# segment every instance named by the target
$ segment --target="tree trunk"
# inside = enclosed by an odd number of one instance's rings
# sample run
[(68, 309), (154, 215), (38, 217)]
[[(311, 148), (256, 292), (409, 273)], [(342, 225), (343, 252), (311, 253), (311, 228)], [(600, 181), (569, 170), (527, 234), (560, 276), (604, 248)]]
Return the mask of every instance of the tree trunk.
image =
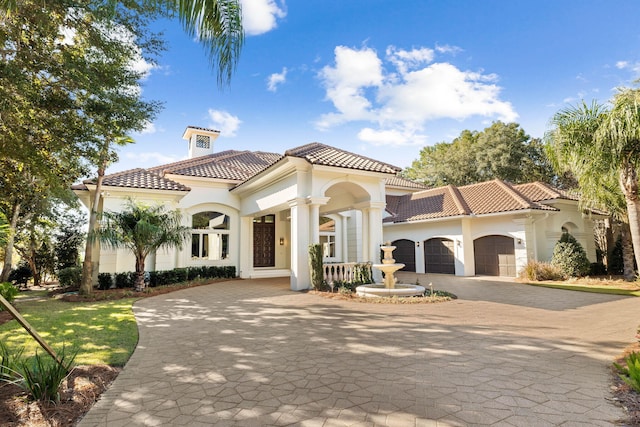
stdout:
[(630, 232), (628, 224), (622, 223), (620, 228), (621, 238), (622, 251), (623, 269), (623, 273), (625, 280), (630, 281), (634, 280), (635, 276), (634, 261), (634, 251)]
[(98, 176), (92, 206), (90, 210), (88, 233), (85, 248), (85, 254), (83, 264), (82, 278), (79, 293), (85, 295), (90, 295), (93, 290), (93, 247), (95, 239), (95, 234), (98, 222), (97, 221), (100, 203), (102, 182), (105, 174), (105, 169), (104, 164), (98, 169)]
[(7, 243), (5, 249), (5, 254), (2, 271), (0, 274), (0, 282), (4, 282), (8, 281), (9, 276), (11, 272), (11, 265), (12, 261), (15, 238), (15, 234), (17, 229), (17, 225), (21, 209), (21, 205), (18, 201), (14, 206), (9, 226), (9, 234), (7, 239)]
[[(636, 265), (640, 266), (640, 202), (638, 199), (638, 182), (636, 170), (628, 161), (621, 170), (619, 180), (622, 191), (624, 195), (627, 208), (628, 221), (629, 229), (633, 246), (633, 252), (635, 256)], [(627, 268), (625, 262), (625, 272)]]
[(145, 262), (144, 258), (136, 257), (135, 272), (136, 270), (135, 287), (135, 291), (142, 291), (145, 285), (144, 280), (144, 266)]

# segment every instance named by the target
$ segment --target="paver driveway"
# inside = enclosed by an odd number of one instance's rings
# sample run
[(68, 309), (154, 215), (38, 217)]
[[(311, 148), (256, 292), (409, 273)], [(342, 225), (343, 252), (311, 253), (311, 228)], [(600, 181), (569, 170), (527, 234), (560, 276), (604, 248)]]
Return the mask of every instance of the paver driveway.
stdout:
[(528, 426), (557, 425), (610, 425), (623, 414), (610, 400), (608, 389), (610, 360), (634, 339), (640, 301), (633, 298), (546, 289), (505, 282), (434, 275), (420, 278), (423, 284), (433, 279), (436, 288), (450, 290), (460, 297), (457, 301), (439, 304), (399, 305), (350, 303), (289, 291), (287, 279), (233, 281), (194, 288), (139, 301), (134, 307), (140, 330), (140, 343), (124, 371), (79, 425), (83, 426), (139, 426), (143, 425), (236, 426), (298, 425), (303, 426), (422, 426), (505, 425)]

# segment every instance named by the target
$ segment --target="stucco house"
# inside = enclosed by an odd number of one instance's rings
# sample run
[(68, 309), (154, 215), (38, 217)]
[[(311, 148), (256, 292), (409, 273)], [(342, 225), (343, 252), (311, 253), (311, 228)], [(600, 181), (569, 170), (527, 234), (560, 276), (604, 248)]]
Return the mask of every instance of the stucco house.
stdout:
[[(128, 196), (143, 202), (160, 203), (183, 212), (183, 224), (192, 228), (191, 239), (183, 250), (161, 251), (148, 258), (146, 269), (157, 270), (206, 265), (235, 266), (241, 278), (290, 276), (291, 290), (309, 288), (308, 246), (312, 243), (322, 243), (326, 263), (379, 262), (379, 245), (392, 240), (399, 247), (394, 254), (398, 262), (405, 262), (408, 270), (437, 272), (461, 275), (488, 274), (513, 276), (530, 259), (549, 259), (554, 243), (565, 228), (584, 245), (591, 259), (595, 259), (592, 221), (578, 210), (577, 199), (539, 183), (512, 186), (505, 182), (495, 181), (457, 188), (451, 186), (431, 189), (399, 177), (400, 168), (324, 144), (312, 143), (288, 150), (283, 154), (232, 150), (214, 151), (219, 131), (189, 126), (182, 137), (188, 141), (188, 159), (146, 169), (133, 169), (105, 176), (101, 197), (102, 210), (119, 210)], [(135, 263), (127, 251), (98, 249), (100, 272), (132, 271)], [(72, 187), (84, 205), (88, 207), (95, 194), (95, 181), (87, 180)]]

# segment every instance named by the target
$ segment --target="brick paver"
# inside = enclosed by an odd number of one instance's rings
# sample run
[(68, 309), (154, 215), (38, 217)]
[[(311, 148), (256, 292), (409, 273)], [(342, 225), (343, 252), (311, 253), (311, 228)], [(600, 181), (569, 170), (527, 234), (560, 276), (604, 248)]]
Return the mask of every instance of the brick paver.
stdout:
[[(140, 331), (138, 348), (116, 381), (81, 422), (80, 426), (165, 426), (454, 426), (483, 425), (509, 426), (610, 425), (623, 415), (620, 408), (611, 403), (609, 394), (610, 362), (633, 339), (638, 321), (638, 301), (634, 298), (546, 289), (501, 281), (438, 275), (421, 275), (419, 283), (454, 292), (460, 299), (442, 304), (366, 304), (326, 299), (310, 294), (290, 292), (287, 279), (233, 281), (194, 288), (139, 301), (134, 307)], [(415, 281), (415, 275), (405, 275), (405, 280)]]

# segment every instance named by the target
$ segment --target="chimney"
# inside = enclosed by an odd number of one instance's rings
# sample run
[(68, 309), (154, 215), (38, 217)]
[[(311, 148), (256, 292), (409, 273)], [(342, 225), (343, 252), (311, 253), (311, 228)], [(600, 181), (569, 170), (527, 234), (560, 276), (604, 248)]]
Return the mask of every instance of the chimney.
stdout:
[(214, 150), (214, 141), (219, 136), (220, 131), (211, 129), (192, 126), (187, 126), (182, 138), (189, 141), (189, 158), (193, 158), (213, 154)]

